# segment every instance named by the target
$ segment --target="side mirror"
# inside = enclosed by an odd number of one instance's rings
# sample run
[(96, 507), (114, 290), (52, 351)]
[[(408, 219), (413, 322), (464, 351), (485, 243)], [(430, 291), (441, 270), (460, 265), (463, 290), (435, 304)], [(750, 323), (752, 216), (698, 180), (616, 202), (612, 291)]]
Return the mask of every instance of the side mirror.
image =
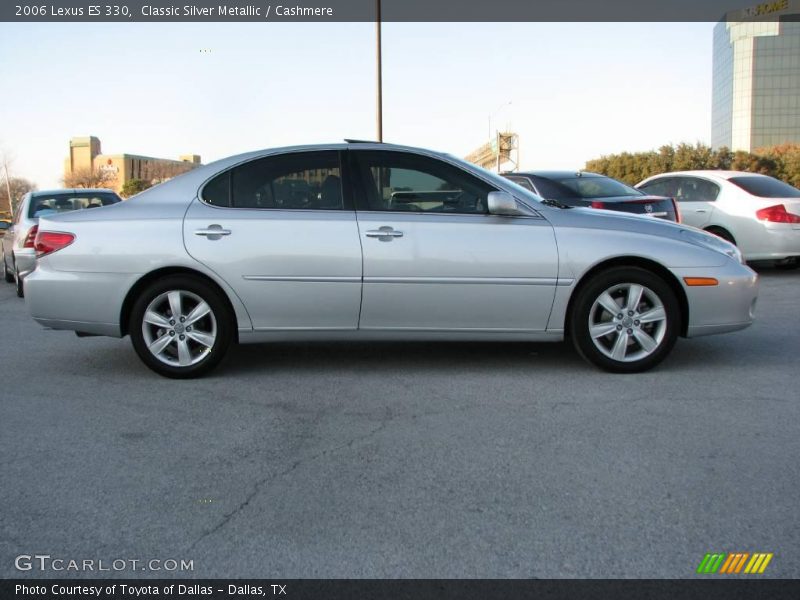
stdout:
[(507, 192), (497, 191), (489, 193), (487, 198), (488, 204), (488, 210), (490, 214), (497, 215), (507, 215), (511, 216), (524, 214), (519, 208), (517, 202), (513, 196)]

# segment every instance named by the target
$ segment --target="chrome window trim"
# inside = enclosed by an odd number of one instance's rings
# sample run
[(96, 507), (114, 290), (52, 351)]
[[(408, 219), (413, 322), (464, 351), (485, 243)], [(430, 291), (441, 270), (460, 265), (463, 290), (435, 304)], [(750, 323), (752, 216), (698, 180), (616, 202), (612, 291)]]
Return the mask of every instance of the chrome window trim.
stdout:
[[(481, 218), (485, 219), (492, 217), (499, 219), (526, 219), (545, 220), (545, 218), (523, 203), (526, 209), (531, 210), (533, 214), (527, 215), (499, 215), (488, 213), (450, 213), (426, 211), (394, 211), (388, 210), (384, 211), (378, 210), (355, 210), (358, 215), (366, 214), (367, 215), (384, 215), (388, 214), (395, 215), (415, 215), (433, 217), (443, 217), (447, 218), (458, 217)], [(515, 200), (519, 200), (515, 195)]]
[(209, 203), (198, 196), (192, 201), (196, 200), (205, 206), (209, 208), (221, 210), (252, 211), (266, 211), (274, 213), (278, 212), (297, 213), (321, 213), (326, 215), (335, 214), (343, 214), (354, 215), (356, 211), (353, 209), (321, 209), (317, 208), (313, 209), (299, 208), (270, 208), (219, 206)]

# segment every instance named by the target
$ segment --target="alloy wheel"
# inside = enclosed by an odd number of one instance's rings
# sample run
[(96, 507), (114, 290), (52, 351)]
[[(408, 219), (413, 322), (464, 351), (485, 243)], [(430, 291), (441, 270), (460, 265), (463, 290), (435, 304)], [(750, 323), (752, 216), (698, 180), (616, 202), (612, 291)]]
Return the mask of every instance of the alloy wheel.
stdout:
[(598, 296), (590, 308), (588, 322), (589, 334), (594, 345), (603, 355), (615, 361), (624, 362), (633, 362), (646, 358), (655, 352), (663, 342), (667, 329), (667, 312), (662, 301), (654, 291), (643, 285), (635, 283), (622, 283), (611, 286)]
[(151, 354), (162, 363), (175, 367), (185, 367), (194, 365), (206, 359), (216, 343), (218, 329), (216, 317), (210, 305), (197, 294), (184, 290), (171, 290), (159, 294), (150, 302), (145, 310), (141, 325), (144, 341)]

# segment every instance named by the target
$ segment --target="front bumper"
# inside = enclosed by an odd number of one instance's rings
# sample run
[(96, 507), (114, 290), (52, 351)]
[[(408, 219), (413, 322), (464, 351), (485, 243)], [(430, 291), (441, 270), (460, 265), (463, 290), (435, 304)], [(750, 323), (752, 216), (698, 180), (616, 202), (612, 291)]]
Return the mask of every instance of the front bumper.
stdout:
[[(758, 293), (758, 275), (748, 267), (731, 259), (721, 267), (707, 268), (681, 268), (673, 269), (674, 274), (679, 278), (687, 297), (689, 310), (689, 321), (687, 329), (687, 337), (694, 337), (740, 330), (752, 325)], [(715, 286), (689, 286), (684, 282), (684, 277), (714, 277), (720, 282)]]

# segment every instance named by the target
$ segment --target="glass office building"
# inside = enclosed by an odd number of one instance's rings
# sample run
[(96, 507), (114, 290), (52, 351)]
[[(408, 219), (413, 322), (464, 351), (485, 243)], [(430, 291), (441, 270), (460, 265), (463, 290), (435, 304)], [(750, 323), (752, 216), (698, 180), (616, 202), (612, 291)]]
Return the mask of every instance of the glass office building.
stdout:
[(717, 148), (724, 146), (734, 150), (752, 151), (758, 148), (789, 142), (800, 143), (800, 0), (779, 0), (745, 9), (730, 12), (714, 28), (712, 110), (712, 147)]

